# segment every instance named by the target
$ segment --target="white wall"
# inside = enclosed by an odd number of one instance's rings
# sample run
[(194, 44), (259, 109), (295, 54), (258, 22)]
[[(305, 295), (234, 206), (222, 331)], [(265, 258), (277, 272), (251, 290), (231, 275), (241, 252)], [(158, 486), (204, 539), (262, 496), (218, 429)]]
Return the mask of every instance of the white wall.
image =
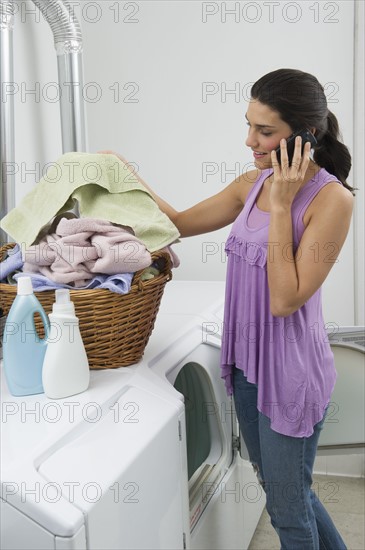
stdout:
[[(202, 2), (198, 1), (80, 2), (79, 11), (84, 40), (84, 75), (90, 150), (114, 149), (136, 164), (140, 174), (158, 194), (180, 211), (218, 192), (241, 172), (253, 166), (250, 151), (245, 145), (247, 129), (244, 118), (251, 84), (265, 73), (280, 67), (298, 68), (315, 74), (326, 89), (330, 107), (339, 118), (345, 142), (353, 152), (354, 1), (347, 0), (332, 2)], [(57, 81), (56, 62), (51, 32), (42, 19), (35, 21), (35, 15), (25, 14), (25, 9), (33, 10), (32, 2), (18, 2), (19, 9), (15, 30), (15, 79), (24, 89), (39, 81), (41, 93), (38, 103), (33, 96), (16, 96), (16, 161), (31, 166), (38, 161), (41, 166), (58, 158), (61, 153), (59, 105), (47, 99), (50, 82)], [(226, 268), (224, 246), (230, 227), (212, 233), (182, 240), (175, 248), (181, 260), (181, 267), (173, 273), (176, 279), (224, 280)], [(355, 323), (354, 223), (352, 225), (346, 243), (323, 288), (324, 315), (326, 320), (344, 325)], [(18, 201), (34, 184), (36, 176), (19, 171), (16, 188)], [(357, 208), (356, 217), (363, 219), (363, 208)], [(204, 96), (203, 90), (208, 88), (212, 93)], [(355, 183), (362, 188), (363, 178)]]
[(365, 230), (364, 208), (365, 202), (364, 186), (365, 162), (364, 149), (365, 151), (365, 130), (364, 126), (365, 96), (364, 90), (365, 78), (364, 56), (365, 48), (364, 40), (365, 28), (365, 5), (363, 1), (361, 2), (355, 2), (355, 24), (354, 28), (355, 46), (354, 51), (355, 57), (354, 62), (354, 102), (353, 106), (354, 122), (354, 161), (353, 180), (359, 189), (357, 192), (357, 199), (355, 204), (354, 215), (355, 230), (354, 234), (355, 240), (354, 244), (355, 256), (355, 324), (365, 324), (365, 300), (364, 293), (365, 267), (364, 256), (365, 244), (364, 240)]
[(15, 161), (17, 166), (16, 183), (16, 197), (18, 201), (30, 190), (40, 178), (47, 162), (55, 161), (62, 153), (61, 132), (59, 109), (59, 102), (52, 102), (52, 83), (58, 82), (56, 55), (54, 50), (52, 33), (39, 11), (32, 2), (15, 2), (17, 8), (13, 33), (14, 53), (14, 78), (17, 90), (14, 96), (15, 120)]

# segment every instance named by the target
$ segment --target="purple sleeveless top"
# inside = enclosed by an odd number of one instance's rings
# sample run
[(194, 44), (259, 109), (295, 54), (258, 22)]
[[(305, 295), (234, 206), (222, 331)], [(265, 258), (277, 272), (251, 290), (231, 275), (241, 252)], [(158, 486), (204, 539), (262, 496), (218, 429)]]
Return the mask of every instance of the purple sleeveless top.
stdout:
[[(263, 170), (248, 194), (244, 207), (232, 226), (225, 248), (228, 257), (221, 356), (221, 369), (228, 396), (233, 393), (231, 368), (235, 366), (243, 371), (249, 382), (258, 385), (258, 410), (271, 419), (271, 428), (278, 433), (294, 437), (309, 437), (313, 432), (314, 425), (321, 420), (334, 388), (337, 374), (322, 314), (321, 287), (294, 313), (286, 317), (273, 317), (270, 311), (269, 291), (267, 272), (267, 258), (274, 250), (268, 249), (268, 238), (270, 213), (259, 210), (255, 202), (265, 180), (273, 173), (272, 169)], [(292, 206), (293, 247), (295, 254), (304, 231), (303, 217), (308, 206), (319, 191), (328, 183), (339, 180), (323, 168), (301, 188), (295, 197)]]

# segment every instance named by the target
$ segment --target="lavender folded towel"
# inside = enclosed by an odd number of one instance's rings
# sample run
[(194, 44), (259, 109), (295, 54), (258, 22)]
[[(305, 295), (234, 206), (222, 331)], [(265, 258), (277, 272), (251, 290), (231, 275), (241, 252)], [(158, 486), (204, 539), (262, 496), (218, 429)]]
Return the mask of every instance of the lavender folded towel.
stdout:
[[(121, 274), (115, 274), (108, 276), (109, 275), (97, 274), (84, 286), (78, 287), (77, 290), (92, 289), (107, 289), (113, 292), (121, 294), (127, 294), (130, 290), (130, 289), (134, 273), (125, 273)], [(14, 275), (14, 279), (16, 280), (20, 277), (25, 276), (29, 276), (32, 281), (33, 289), (36, 291), (42, 291), (63, 288), (75, 289), (73, 285), (57, 283), (38, 273), (32, 273), (22, 272)]]
[(20, 247), (17, 243), (13, 248), (8, 250), (6, 259), (0, 263), (0, 281), (4, 281), (8, 276), (10, 274), (23, 267), (23, 263), (21, 251)]

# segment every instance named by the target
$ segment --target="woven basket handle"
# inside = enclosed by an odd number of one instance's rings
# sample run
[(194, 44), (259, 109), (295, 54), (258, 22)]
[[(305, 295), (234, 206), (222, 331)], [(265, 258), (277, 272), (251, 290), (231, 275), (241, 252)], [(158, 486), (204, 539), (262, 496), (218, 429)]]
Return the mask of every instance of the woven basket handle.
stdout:
[(11, 249), (15, 247), (16, 243), (9, 243), (2, 245), (0, 248), (0, 262), (4, 260), (6, 255), (7, 250)]
[[(172, 262), (169, 253), (160, 251), (155, 252), (151, 253), (152, 263), (157, 260), (161, 258), (165, 261), (165, 265), (163, 270), (158, 277), (167, 276), (167, 281), (170, 281), (172, 278), (172, 270), (171, 272)], [(144, 281), (141, 280), (141, 276), (145, 269), (143, 269), (136, 272), (134, 276), (132, 284), (134, 285), (138, 285), (138, 289), (142, 291), (146, 284), (151, 283), (152, 279)]]

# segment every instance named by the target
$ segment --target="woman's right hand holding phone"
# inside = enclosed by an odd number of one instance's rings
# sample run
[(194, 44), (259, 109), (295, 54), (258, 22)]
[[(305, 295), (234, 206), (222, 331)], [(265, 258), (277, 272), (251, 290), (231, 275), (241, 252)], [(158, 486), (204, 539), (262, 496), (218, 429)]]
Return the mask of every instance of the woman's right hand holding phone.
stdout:
[(294, 153), (291, 165), (289, 162), (289, 157), (287, 149), (287, 142), (284, 138), (280, 141), (281, 157), (281, 162), (278, 161), (275, 149), (271, 153), (271, 159), (274, 172), (274, 177), (270, 192), (270, 199), (271, 209), (279, 208), (283, 208), (290, 211), (292, 203), (296, 195), (303, 183), (306, 175), (310, 160), (310, 150), (311, 143), (307, 141), (302, 149), (302, 137), (299, 135), (295, 137), (295, 144)]

